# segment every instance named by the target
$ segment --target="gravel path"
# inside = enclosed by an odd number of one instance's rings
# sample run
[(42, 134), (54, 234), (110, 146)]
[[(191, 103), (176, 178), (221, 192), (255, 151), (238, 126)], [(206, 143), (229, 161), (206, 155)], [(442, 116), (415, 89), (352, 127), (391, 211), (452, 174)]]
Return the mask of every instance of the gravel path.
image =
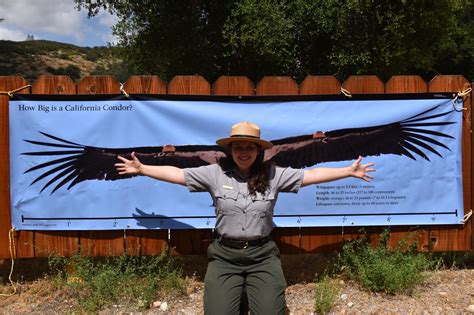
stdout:
[[(364, 290), (356, 283), (352, 281), (341, 281), (341, 290), (339, 296), (347, 296), (344, 300), (339, 298), (331, 314), (470, 314), (467, 310), (468, 306), (474, 303), (474, 269), (465, 269), (463, 270), (446, 270), (430, 273), (430, 277), (424, 285), (418, 288), (412, 296), (399, 295), (393, 296), (382, 294), (371, 293)], [(288, 287), (287, 292), (287, 304), (291, 314), (315, 314), (314, 295), (314, 282), (304, 284), (295, 284)], [(181, 314), (202, 314), (202, 299), (203, 287), (202, 283), (194, 283), (192, 291), (188, 293), (188, 298), (169, 302), (170, 313)], [(166, 313), (153, 308), (149, 313)]]
[[(460, 270), (444, 270), (430, 273), (429, 278), (424, 285), (417, 288), (412, 296), (399, 295), (391, 296), (380, 294), (370, 293), (362, 289), (352, 281), (340, 281), (340, 289), (339, 297), (343, 296), (345, 299), (339, 298), (331, 314), (470, 314), (467, 309), (470, 305), (474, 304), (474, 269), (462, 269)], [(33, 282), (22, 284), (18, 287), (19, 293), (10, 297), (0, 297), (0, 313), (4, 314), (29, 313), (72, 313), (75, 306), (73, 301), (68, 300), (69, 293), (55, 290), (54, 286), (49, 279), (41, 279)], [(126, 313), (141, 314), (203, 314), (203, 283), (193, 278), (188, 279), (187, 293), (181, 296), (162, 300), (168, 307), (168, 311), (163, 311), (157, 306), (145, 311), (139, 311), (119, 305), (113, 306), (100, 314), (122, 314)], [(287, 302), (290, 314), (314, 314), (315, 310), (314, 301), (314, 282), (291, 284), (287, 290)], [(3, 293), (9, 289), (4, 284), (0, 288)]]

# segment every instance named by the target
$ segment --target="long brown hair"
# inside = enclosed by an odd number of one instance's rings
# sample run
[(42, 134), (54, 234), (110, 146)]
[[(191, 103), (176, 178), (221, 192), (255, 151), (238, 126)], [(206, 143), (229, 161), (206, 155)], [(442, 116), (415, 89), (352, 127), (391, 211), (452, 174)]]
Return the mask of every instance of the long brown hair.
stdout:
[[(249, 193), (250, 195), (255, 196), (257, 192), (264, 193), (269, 188), (270, 176), (270, 169), (271, 163), (267, 162), (264, 162), (264, 151), (259, 147), (259, 152), (254, 163), (252, 164), (250, 172), (250, 177), (247, 182)], [(224, 171), (229, 170), (237, 166), (232, 157), (230, 153), (230, 145), (226, 152), (226, 156), (220, 159), (218, 163)]]

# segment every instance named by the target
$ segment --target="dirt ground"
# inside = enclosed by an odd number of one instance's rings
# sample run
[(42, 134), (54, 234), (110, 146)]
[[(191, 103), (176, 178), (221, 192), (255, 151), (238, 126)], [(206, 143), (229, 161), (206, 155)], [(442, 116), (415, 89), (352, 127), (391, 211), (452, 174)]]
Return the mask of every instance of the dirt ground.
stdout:
[[(425, 284), (417, 288), (412, 296), (400, 295), (392, 296), (368, 292), (363, 289), (355, 282), (341, 279), (339, 297), (331, 314), (470, 314), (467, 309), (470, 305), (474, 304), (474, 269), (449, 269), (429, 273), (429, 277)], [(0, 313), (69, 313), (77, 311), (77, 306), (74, 301), (68, 299), (69, 294), (63, 290), (57, 290), (49, 278), (43, 277), (32, 280), (25, 278), (17, 283), (18, 294), (8, 297), (0, 296)], [(308, 279), (325, 269), (325, 261), (318, 258), (310, 257), (303, 259), (290, 258), (282, 259), (289, 286), (286, 295), (288, 308), (291, 314), (315, 314), (314, 295), (314, 282)], [(203, 285), (202, 278), (205, 266), (199, 263), (205, 258), (199, 257), (194, 259), (194, 263), (188, 263), (189, 266), (200, 267), (184, 271), (192, 274), (187, 276), (187, 292), (183, 295), (165, 298), (156, 301), (168, 303), (168, 310), (164, 311), (157, 307), (152, 307), (144, 312), (122, 305), (113, 305), (99, 313), (104, 314), (130, 313), (139, 314), (203, 314)], [(6, 283), (0, 286), (0, 292), (5, 293), (10, 289)]]

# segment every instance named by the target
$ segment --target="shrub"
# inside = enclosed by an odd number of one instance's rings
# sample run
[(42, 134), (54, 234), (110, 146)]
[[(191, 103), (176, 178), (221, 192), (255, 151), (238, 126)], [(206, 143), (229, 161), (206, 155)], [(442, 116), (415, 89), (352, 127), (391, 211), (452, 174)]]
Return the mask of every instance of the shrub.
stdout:
[(407, 244), (406, 240), (402, 240), (393, 250), (388, 247), (389, 231), (387, 230), (382, 233), (376, 246), (372, 247), (366, 238), (352, 241), (344, 245), (343, 250), (339, 257), (339, 262), (342, 269), (348, 274), (350, 278), (357, 280), (364, 287), (373, 292), (384, 292), (390, 294), (402, 293), (407, 294), (411, 294), (415, 286), (426, 280), (424, 272), (433, 266), (433, 262), (426, 255), (416, 252), (416, 243)]
[(320, 280), (320, 281), (316, 283), (315, 290), (315, 308), (317, 313), (327, 314), (333, 307), (338, 297), (339, 291), (339, 286), (337, 280), (333, 279), (326, 275)]
[(155, 256), (134, 256), (108, 257), (100, 261), (94, 261), (92, 258), (77, 256), (68, 259), (59, 257), (52, 257), (49, 261), (50, 270), (55, 274), (57, 286), (72, 288), (73, 296), (82, 311), (95, 312), (105, 307), (115, 304), (129, 305), (141, 309), (148, 307), (155, 299), (158, 293), (169, 294), (181, 294), (184, 290), (184, 281), (181, 277), (181, 271), (174, 267), (172, 257), (165, 254)]

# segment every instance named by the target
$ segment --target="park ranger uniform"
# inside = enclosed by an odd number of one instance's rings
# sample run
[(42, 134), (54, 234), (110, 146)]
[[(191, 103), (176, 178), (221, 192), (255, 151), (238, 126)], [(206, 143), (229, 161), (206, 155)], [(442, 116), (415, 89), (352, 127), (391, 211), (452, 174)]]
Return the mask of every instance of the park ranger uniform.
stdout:
[(246, 178), (236, 168), (225, 171), (217, 164), (206, 166), (184, 169), (184, 174), (186, 185), (191, 192), (209, 192), (216, 208), (216, 224), (215, 228), (216, 240), (208, 247), (208, 255), (209, 263), (205, 278), (205, 285), (204, 304), (206, 314), (238, 314), (242, 289), (245, 284), (248, 295), (250, 311), (254, 314), (284, 314), (286, 305), (284, 293), (286, 285), (279, 257), (279, 251), (275, 243), (270, 239), (270, 233), (273, 227), (273, 211), (279, 192), (297, 192), (302, 184), (304, 171), (300, 169), (284, 168), (274, 166), (270, 167), (270, 176), (269, 189), (264, 193), (256, 192), (255, 196), (249, 195)]

